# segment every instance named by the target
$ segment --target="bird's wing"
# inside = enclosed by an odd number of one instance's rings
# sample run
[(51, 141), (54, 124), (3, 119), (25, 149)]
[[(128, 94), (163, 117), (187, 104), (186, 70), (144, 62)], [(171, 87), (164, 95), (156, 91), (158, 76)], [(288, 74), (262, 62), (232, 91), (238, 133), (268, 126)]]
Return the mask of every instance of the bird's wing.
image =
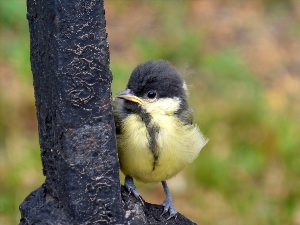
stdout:
[(193, 115), (192, 110), (188, 108), (189, 109), (185, 109), (179, 110), (176, 112), (176, 115), (180, 120), (181, 121), (185, 124), (187, 125), (191, 125), (193, 122)]

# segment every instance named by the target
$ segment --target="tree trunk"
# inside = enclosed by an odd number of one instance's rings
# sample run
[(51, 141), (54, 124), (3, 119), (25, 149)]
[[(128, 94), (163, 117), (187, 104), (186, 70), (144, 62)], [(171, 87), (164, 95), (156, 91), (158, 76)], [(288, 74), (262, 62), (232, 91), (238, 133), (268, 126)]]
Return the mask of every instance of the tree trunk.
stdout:
[[(106, 37), (103, 1), (87, 0), (28, 0), (28, 17), (30, 30), (31, 58), (31, 63), (34, 80), (34, 85), (43, 169), (46, 179), (44, 185), (28, 197), (43, 202), (42, 208), (38, 209), (46, 217), (44, 210), (49, 213), (47, 218), (55, 224), (63, 220), (67, 224), (72, 224), (70, 221), (77, 221), (73, 224), (94, 224), (102, 222), (109, 224), (115, 224), (123, 220), (123, 211), (121, 205), (121, 201), (119, 177), (119, 169), (116, 150), (114, 122), (111, 107), (111, 84), (112, 78), (109, 68), (109, 52)], [(34, 207), (25, 200), (21, 207), (23, 221), (30, 220), (30, 224), (36, 224), (40, 220), (39, 215), (35, 220), (31, 220), (30, 208)], [(39, 224), (45, 224), (42, 220)]]

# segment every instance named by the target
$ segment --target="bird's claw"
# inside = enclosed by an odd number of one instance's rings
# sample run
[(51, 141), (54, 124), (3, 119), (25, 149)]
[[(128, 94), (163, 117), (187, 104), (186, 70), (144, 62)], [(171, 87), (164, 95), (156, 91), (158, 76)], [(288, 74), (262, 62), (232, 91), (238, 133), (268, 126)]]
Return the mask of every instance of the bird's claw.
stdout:
[(169, 213), (169, 217), (166, 219), (168, 220), (174, 217), (176, 220), (177, 214), (177, 212), (174, 206), (172, 201), (168, 199), (167, 199), (163, 202), (162, 206), (163, 204), (164, 208), (162, 214), (160, 215), (161, 217), (167, 213), (168, 211)]
[(135, 186), (131, 177), (129, 178), (126, 177), (124, 187), (125, 185), (125, 187), (128, 191), (130, 196), (130, 194), (132, 194), (138, 199), (139, 199), (143, 206), (144, 204), (144, 202), (140, 194)]
[(127, 190), (129, 191), (129, 194), (133, 194), (135, 197), (135, 198), (139, 199), (143, 206), (144, 204), (144, 202), (140, 194), (137, 190), (136, 188), (128, 187), (127, 186)]

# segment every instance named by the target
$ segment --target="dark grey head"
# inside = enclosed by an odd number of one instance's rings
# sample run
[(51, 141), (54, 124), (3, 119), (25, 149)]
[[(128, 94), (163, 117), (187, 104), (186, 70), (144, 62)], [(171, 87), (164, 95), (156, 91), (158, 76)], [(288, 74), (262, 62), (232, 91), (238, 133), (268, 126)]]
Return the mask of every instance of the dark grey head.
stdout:
[(186, 85), (180, 75), (172, 65), (166, 61), (162, 60), (158, 60), (156, 61), (149, 61), (136, 67), (133, 71), (127, 85), (127, 89), (124, 91), (119, 93), (117, 97), (125, 100), (123, 105), (126, 114), (131, 113), (141, 113), (146, 112), (152, 114), (153, 111), (162, 113), (173, 114), (179, 114), (188, 109), (186, 97)]
[(129, 89), (138, 97), (146, 99), (149, 98), (170, 98), (177, 97), (182, 99), (186, 98), (184, 87), (184, 83), (178, 72), (176, 70), (169, 62), (162, 60), (155, 61), (149, 61), (136, 67), (133, 71), (129, 80), (127, 87)]

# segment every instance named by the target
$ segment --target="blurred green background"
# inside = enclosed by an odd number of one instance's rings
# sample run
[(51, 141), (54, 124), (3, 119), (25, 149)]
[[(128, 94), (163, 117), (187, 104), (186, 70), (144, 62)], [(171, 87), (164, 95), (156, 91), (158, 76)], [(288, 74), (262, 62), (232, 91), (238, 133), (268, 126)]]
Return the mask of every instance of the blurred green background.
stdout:
[[(300, 217), (300, 52), (300, 2), (296, 0), (208, 1), (154, 1), (114, 0), (105, 2), (108, 38), (111, 52), (111, 69), (114, 75), (113, 86), (113, 94), (124, 89), (131, 71), (138, 64), (150, 59), (162, 58), (171, 61), (183, 74), (188, 84), (190, 92), (190, 103), (194, 110), (195, 120), (210, 141), (193, 164), (169, 182), (175, 199), (175, 204), (178, 210), (199, 224), (212, 225), (254, 225), (266, 224), (275, 225), (300, 225)], [(18, 206), (29, 193), (41, 185), (43, 180), (39, 149), (33, 91), (29, 57), (29, 35), (26, 17), (26, 2), (22, 0), (0, 1), (0, 224), (7, 225), (17, 224), (20, 218)], [(159, 203), (164, 199), (161, 185), (148, 185), (138, 184), (146, 200), (150, 202)]]

